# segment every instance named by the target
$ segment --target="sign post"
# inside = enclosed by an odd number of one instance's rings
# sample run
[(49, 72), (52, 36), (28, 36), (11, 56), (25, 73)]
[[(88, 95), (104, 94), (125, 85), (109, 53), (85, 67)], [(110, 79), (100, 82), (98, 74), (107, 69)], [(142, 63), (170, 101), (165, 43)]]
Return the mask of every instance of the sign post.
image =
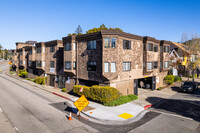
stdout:
[(86, 107), (88, 107), (86, 106), (90, 103), (89, 102), (83, 94), (79, 99), (74, 102), (74, 104), (79, 111), (79, 117), (78, 115), (79, 119), (80, 121), (80, 112)]

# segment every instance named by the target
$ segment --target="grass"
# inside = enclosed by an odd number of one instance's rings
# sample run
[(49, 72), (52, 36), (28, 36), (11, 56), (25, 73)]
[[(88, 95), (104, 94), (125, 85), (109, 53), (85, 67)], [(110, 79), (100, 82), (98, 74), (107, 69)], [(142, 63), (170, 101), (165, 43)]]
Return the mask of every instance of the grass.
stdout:
[(26, 80), (29, 80), (33, 82), (36, 80), (31, 78), (26, 78)]
[(116, 106), (124, 104), (137, 99), (139, 98), (135, 95), (131, 94), (130, 95), (124, 96), (122, 96), (112, 102), (108, 103), (104, 103), (104, 106)]

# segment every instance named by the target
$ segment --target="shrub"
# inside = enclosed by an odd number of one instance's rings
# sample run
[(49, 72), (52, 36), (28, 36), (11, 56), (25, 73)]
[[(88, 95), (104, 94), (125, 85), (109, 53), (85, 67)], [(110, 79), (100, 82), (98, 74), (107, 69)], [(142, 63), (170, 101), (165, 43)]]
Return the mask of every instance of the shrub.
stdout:
[[(113, 87), (105, 86), (97, 86), (97, 85), (90, 87), (78, 85), (75, 85), (73, 88), (73, 92), (79, 95), (80, 97), (83, 93), (86, 96), (86, 97), (98, 102), (103, 103), (108, 103), (113, 101), (120, 97), (120, 94), (118, 90)], [(84, 93), (80, 92), (79, 92), (82, 87), (83, 87), (83, 92)]]
[(62, 92), (66, 92), (66, 88), (64, 88), (63, 87)]
[(26, 78), (26, 80), (29, 80), (33, 82), (36, 80), (31, 78)]
[(134, 100), (138, 99), (139, 98), (135, 95), (131, 94), (127, 96), (122, 96), (112, 102), (108, 103), (104, 103), (105, 106), (116, 106), (127, 103)]
[[(197, 78), (197, 74), (194, 74), (194, 78)], [(191, 75), (190, 78), (193, 78), (193, 75)]]
[(171, 85), (174, 81), (175, 76), (171, 75), (167, 75), (164, 79), (165, 82), (169, 85)]
[(23, 70), (19, 70), (19, 76), (23, 78), (27, 78), (28, 77), (28, 73), (25, 69)]
[(182, 78), (178, 76), (175, 76), (174, 81), (174, 82), (181, 81), (182, 81)]
[(34, 82), (38, 84), (43, 85), (45, 84), (45, 77), (38, 77), (40, 76), (36, 77), (35, 78)]

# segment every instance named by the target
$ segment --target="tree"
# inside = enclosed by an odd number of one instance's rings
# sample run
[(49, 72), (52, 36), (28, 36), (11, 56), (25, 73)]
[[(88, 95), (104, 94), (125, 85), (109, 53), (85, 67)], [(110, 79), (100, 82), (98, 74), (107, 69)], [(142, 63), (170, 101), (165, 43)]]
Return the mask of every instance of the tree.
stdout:
[[(190, 39), (188, 36), (188, 33), (183, 33), (181, 40), (182, 43), (185, 44), (186, 49), (188, 49), (190, 53), (191, 57), (188, 61), (187, 66), (188, 69), (192, 71), (193, 79), (194, 82), (194, 70), (199, 67), (200, 63), (200, 55), (199, 57), (200, 51), (200, 39), (198, 35), (196, 34), (192, 34)], [(191, 74), (188, 74), (188, 79), (190, 75)]]
[(79, 24), (75, 32), (78, 34), (82, 33), (82, 29), (80, 25)]

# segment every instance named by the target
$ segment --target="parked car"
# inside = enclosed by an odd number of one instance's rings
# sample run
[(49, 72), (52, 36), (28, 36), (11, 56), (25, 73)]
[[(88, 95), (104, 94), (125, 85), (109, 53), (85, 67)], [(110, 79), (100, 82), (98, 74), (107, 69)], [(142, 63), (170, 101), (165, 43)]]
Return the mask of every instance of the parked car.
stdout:
[(191, 81), (187, 81), (182, 84), (180, 90), (181, 88), (181, 91), (185, 92), (189, 92), (190, 93), (195, 91), (198, 90), (198, 83)]

